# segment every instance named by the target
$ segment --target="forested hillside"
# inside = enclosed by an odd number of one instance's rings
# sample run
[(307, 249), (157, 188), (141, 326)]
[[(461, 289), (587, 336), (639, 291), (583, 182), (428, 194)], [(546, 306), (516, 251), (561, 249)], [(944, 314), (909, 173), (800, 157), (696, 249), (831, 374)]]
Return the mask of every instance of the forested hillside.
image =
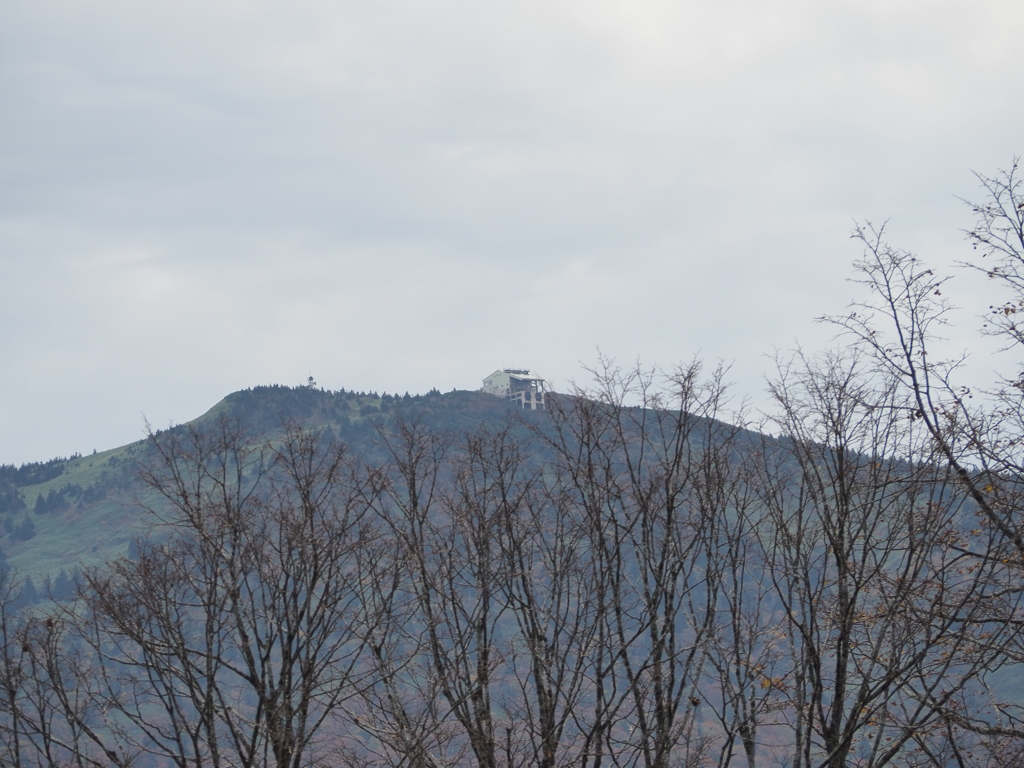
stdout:
[(591, 390), (554, 398), (550, 413), (514, 412), (499, 399), (470, 392), (384, 399), (288, 388), (261, 388), (233, 395), (198, 422), (159, 432), (132, 450), (138, 466), (132, 490), (153, 515), (130, 553), (79, 572), (76, 599), (31, 607), (15, 572), (7, 572), (0, 597), (4, 634), (2, 730), (7, 764), (180, 765), (767, 765), (944, 764), (961, 753), (967, 765), (1002, 762), (1015, 752), (1014, 691), (993, 676), (1016, 675), (1016, 563), (919, 424), (902, 415), (897, 387), (873, 388), (855, 360), (825, 359), (788, 372), (778, 391), (787, 439), (770, 439), (720, 420), (724, 387), (695, 364), (664, 376), (605, 368)]
[[(81, 564), (97, 564), (126, 553), (134, 537), (146, 533), (151, 522), (144, 508), (157, 500), (140, 480), (139, 469), (151, 454), (146, 440), (86, 456), (77, 455), (19, 466), (0, 466), (0, 562), (8, 562), (24, 574), (34, 576), (38, 588), (44, 578), (56, 578), (62, 569), (68, 574)], [(377, 423), (387, 423), (391, 413), (414, 407), (432, 427), (448, 431), (506, 419), (510, 408), (500, 400), (473, 392), (430, 393), (414, 396), (341, 391), (330, 392), (308, 387), (261, 386), (231, 394), (191, 424), (198, 427), (226, 416), (237, 422), (249, 434), (272, 438), (286, 424), (322, 429), (344, 441), (352, 451), (369, 459), (381, 459), (376, 437)]]

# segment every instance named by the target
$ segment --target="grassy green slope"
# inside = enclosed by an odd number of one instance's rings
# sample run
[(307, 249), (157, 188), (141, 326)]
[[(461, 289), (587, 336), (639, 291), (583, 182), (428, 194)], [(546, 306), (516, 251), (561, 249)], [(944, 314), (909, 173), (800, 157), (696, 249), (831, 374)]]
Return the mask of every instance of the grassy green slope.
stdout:
[[(142, 448), (142, 442), (129, 445), (66, 461), (62, 475), (45, 482), (23, 487), (22, 492), (28, 510), (16, 518), (15, 523), (27, 516), (35, 525), (36, 535), (27, 541), (20, 541), (10, 534), (0, 541), (11, 565), (26, 573), (56, 574), (61, 568), (69, 569), (77, 564), (96, 564), (113, 551), (124, 552), (142, 519), (128, 487), (136, 459)], [(111, 485), (106, 497), (91, 503), (70, 503), (63, 512), (40, 514), (34, 513), (37, 497), (64, 488), (70, 484), (84, 488), (106, 484)]]

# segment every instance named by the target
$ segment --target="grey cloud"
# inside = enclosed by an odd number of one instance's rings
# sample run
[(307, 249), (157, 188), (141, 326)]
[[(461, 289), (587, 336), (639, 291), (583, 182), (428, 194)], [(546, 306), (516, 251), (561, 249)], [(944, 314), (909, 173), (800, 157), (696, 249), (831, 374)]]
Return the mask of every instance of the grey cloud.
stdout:
[(600, 348), (615, 357), (668, 364), (696, 353), (733, 360), (740, 391), (757, 392), (771, 346), (826, 343), (828, 334), (810, 318), (842, 309), (853, 293), (844, 280), (856, 251), (845, 238), (853, 219), (891, 217), (900, 242), (949, 263), (965, 253), (957, 232), (971, 217), (952, 195), (972, 196), (971, 167), (990, 172), (1019, 152), (1020, 104), (1015, 94), (1024, 13), (1003, 3), (779, 2), (347, 2), (85, 2), (73, 4), (7, 4), (0, 39), (0, 307), (5, 328), (0, 462), (24, 461), (136, 439), (143, 411), (157, 424), (193, 417), (231, 389), (269, 382), (294, 383), (312, 372), (324, 386), (417, 391), (477, 386), (481, 375), (512, 360), (566, 383)]

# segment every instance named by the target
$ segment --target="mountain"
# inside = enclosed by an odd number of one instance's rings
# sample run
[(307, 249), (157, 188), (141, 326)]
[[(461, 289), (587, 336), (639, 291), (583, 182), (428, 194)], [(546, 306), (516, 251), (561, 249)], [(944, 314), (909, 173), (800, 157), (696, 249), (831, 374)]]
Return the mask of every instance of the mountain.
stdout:
[[(146, 439), (106, 451), (25, 465), (0, 467), (0, 550), (8, 563), (22, 573), (55, 576), (78, 565), (94, 565), (127, 553), (132, 540), (153, 523), (146, 507), (158, 502), (139, 480), (139, 467), (153, 458)], [(443, 394), (436, 390), (424, 395), (392, 395), (272, 385), (259, 386), (230, 394), (205, 413), (182, 427), (208, 425), (223, 417), (236, 420), (249, 435), (273, 439), (286, 422), (306, 428), (329, 430), (365, 461), (381, 461), (384, 455), (376, 439), (379, 427), (398, 414), (415, 415), (431, 430), (458, 432), (487, 424), (502, 425), (516, 412), (528, 419), (543, 420), (546, 415), (519, 411), (508, 401), (479, 392), (455, 391)]]
[[(691, 369), (673, 374), (660, 390), (642, 376), (598, 376), (594, 397), (554, 395), (548, 412), (521, 410), (501, 398), (471, 391), (398, 396), (268, 386), (233, 393), (196, 420), (110, 452), (0, 469), (6, 547), (13, 565), (44, 580), (6, 580), (3, 632), (0, 684), (16, 704), (0, 715), (0, 762), (13, 764), (10, 733), (21, 734), (20, 750), (54, 735), (67, 758), (142, 768), (202, 762), (215, 743), (237, 752), (231, 763), (255, 764), (273, 750), (282, 765), (578, 765), (607, 754), (613, 762), (703, 765), (763, 764), (988, 766), (1016, 764), (1020, 744), (987, 741), (996, 714), (1020, 708), (1020, 570), (1009, 540), (977, 523), (977, 504), (938, 455), (908, 459), (918, 421), (833, 368), (785, 395), (785, 438), (775, 439), (717, 421), (723, 390)], [(73, 603), (67, 569), (124, 555), (102, 570), (83, 574)], [(174, 528), (146, 530), (163, 498), (179, 510)], [(985, 758), (972, 762), (917, 758), (974, 751)], [(67, 746), (83, 724), (95, 724), (89, 739)], [(272, 450), (251, 452), (242, 432)], [(146, 489), (145, 468), (166, 495)], [(1016, 477), (986, 479), (1016, 489)], [(153, 535), (130, 550), (136, 534)], [(310, 439), (308, 427), (333, 440)]]

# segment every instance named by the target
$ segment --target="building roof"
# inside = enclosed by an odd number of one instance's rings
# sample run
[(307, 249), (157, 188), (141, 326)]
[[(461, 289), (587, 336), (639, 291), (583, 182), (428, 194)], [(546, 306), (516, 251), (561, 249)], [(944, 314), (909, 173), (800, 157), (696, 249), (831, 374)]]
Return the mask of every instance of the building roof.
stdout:
[(521, 369), (503, 369), (499, 371), (495, 371), (491, 376), (501, 373), (507, 374), (511, 378), (528, 381), (545, 381), (542, 377), (532, 374), (529, 370)]

